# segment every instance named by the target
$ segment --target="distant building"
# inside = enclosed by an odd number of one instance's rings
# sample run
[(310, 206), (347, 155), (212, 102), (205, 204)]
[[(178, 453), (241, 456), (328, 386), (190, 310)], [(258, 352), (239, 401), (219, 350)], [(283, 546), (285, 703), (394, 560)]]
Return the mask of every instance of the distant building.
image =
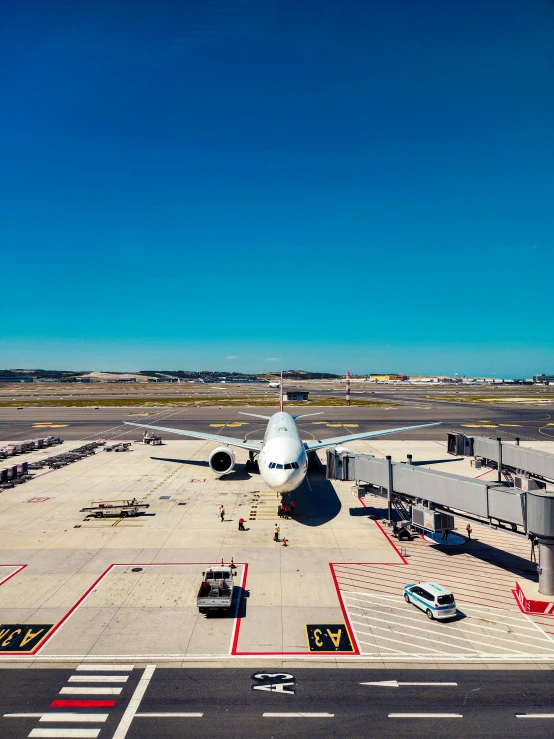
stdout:
[(308, 401), (309, 395), (309, 391), (298, 389), (294, 389), (290, 390), (284, 390), (284, 401)]
[(551, 375), (539, 374), (534, 376), (534, 382), (540, 384), (547, 384), (554, 383), (554, 375)]
[(408, 380), (408, 376), (404, 374), (384, 374), (380, 375), (374, 374), (370, 374), (369, 377), (370, 381), (381, 382), (385, 382), (404, 381)]
[(32, 377), (10, 376), (5, 377), (0, 377), (0, 383), (29, 383), (34, 382), (34, 378)]

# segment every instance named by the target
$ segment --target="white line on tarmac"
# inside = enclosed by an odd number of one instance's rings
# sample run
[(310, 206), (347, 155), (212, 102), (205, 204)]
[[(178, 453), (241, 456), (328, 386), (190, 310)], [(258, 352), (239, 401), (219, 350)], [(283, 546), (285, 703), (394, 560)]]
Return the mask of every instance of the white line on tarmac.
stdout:
[(91, 695), (91, 694), (98, 695), (118, 695), (122, 692), (122, 688), (104, 687), (65, 687), (60, 690), (60, 694), (65, 695), (69, 694), (76, 695), (86, 694)]
[[(468, 624), (464, 623), (463, 628), (459, 628), (462, 636), (455, 636), (448, 631), (448, 639), (453, 639), (466, 642), (471, 641), (476, 644), (481, 644), (482, 642), (472, 637), (478, 635), (482, 637), (486, 637), (486, 635), (468, 629), (473, 628), (481, 628), (485, 629), (490, 628), (476, 624)], [(490, 636), (492, 643), (504, 641), (514, 645), (514, 640), (496, 636)], [(429, 633), (429, 629), (420, 627), (411, 626), (404, 623), (399, 623), (398, 626), (406, 626), (406, 628)], [(383, 623), (390, 623), (390, 620), (382, 619), (377, 618), (364, 613), (363, 617), (371, 621), (377, 621)], [(540, 641), (538, 637), (532, 637), (517, 633), (514, 635), (522, 640), (526, 639), (534, 639)], [(538, 647), (540, 645), (529, 643), (521, 644), (516, 638), (515, 643), (528, 648)], [(520, 650), (504, 647), (507, 651), (522, 654), (527, 653)], [(359, 607), (348, 604), (349, 609), (363, 610)], [(507, 632), (499, 629), (491, 629), (504, 634)], [(403, 621), (409, 620), (414, 621), (414, 619), (403, 617)], [(461, 649), (468, 649), (464, 647), (457, 647)], [(423, 623), (420, 619), (417, 623)], [(372, 626), (368, 622), (367, 626)], [(356, 616), (360, 617), (357, 613)]]
[(62, 723), (67, 722), (72, 723), (74, 722), (103, 723), (108, 719), (108, 714), (94, 714), (66, 713), (61, 713), (46, 713), (41, 716), (40, 722), (58, 722)]
[[(362, 640), (358, 638), (357, 640), (359, 644), (362, 644), (370, 646), (378, 650), (384, 650), (392, 652), (396, 654), (404, 655), (407, 653), (400, 650), (397, 650), (387, 647), (373, 643), (369, 643)], [(358, 632), (357, 633), (366, 633), (364, 632)], [(369, 653), (364, 653), (365, 656)]]
[[(405, 607), (402, 605), (387, 605), (387, 608), (395, 610), (401, 611), (404, 620), (408, 620), (415, 621), (416, 619), (411, 618), (405, 614)], [(500, 629), (494, 629), (493, 627), (485, 626), (480, 623), (478, 624), (464, 624), (464, 628), (470, 625), (473, 627), (495, 631), (498, 631), (505, 634), (506, 632)], [(512, 628), (513, 624), (506, 623), (498, 618), (498, 614), (494, 613), (495, 612), (483, 611), (490, 616), (494, 616), (499, 624)], [(364, 605), (362, 601), (358, 600), (361, 605), (349, 605), (349, 608), (353, 609), (362, 610), (366, 613), (369, 609), (369, 605)], [(518, 631), (535, 631), (535, 628), (526, 627), (518, 623), (517, 626)], [(517, 633), (521, 637), (540, 641), (539, 637), (531, 636)], [(345, 601), (354, 601), (354, 599), (346, 595), (343, 596)], [(472, 617), (482, 621), (484, 618), (477, 616)], [(539, 632), (543, 635), (542, 641), (544, 641), (544, 634), (539, 628)], [(481, 609), (473, 609), (482, 612)], [(528, 614), (520, 614), (526, 616)]]
[(147, 665), (141, 678), (114, 734), (112, 739), (125, 739), (126, 736), (134, 717), (138, 710), (141, 701), (147, 689), (157, 665)]
[(3, 715), (4, 718), (38, 718), (42, 717), (43, 713), (8, 713)]
[(328, 713), (298, 713), (300, 712), (292, 713), (287, 713), (270, 712), (261, 714), (265, 718), (330, 718), (334, 717), (334, 714)]
[(28, 736), (32, 739), (96, 739), (100, 733), (100, 729), (50, 729), (34, 728)]
[(523, 719), (529, 718), (536, 719), (552, 719), (554, 718), (554, 714), (516, 714), (516, 718)]
[(106, 676), (102, 675), (78, 675), (74, 676), (71, 676), (68, 681), (71, 682), (94, 683), (124, 683), (128, 680), (128, 676), (114, 675), (110, 675)]
[(452, 713), (392, 713), (387, 715), (390, 718), (463, 718), (462, 714)]
[[(357, 622), (352, 619), (351, 622), (354, 625), (369, 627), (373, 630), (385, 631), (385, 632), (396, 635), (403, 638), (392, 639), (392, 638), (385, 637), (379, 634), (368, 634), (369, 636), (373, 636), (374, 639), (382, 639), (403, 645), (406, 645), (406, 634), (402, 632), (398, 632), (391, 629), (366, 623), (361, 623)], [(448, 654), (447, 651), (434, 649), (430, 647), (426, 647), (427, 650), (439, 654)], [(417, 637), (418, 641), (424, 641), (434, 643), (436, 643), (436, 640), (424, 638), (418, 635)], [(477, 650), (463, 647), (455, 647), (458, 649), (462, 649), (467, 652), (475, 653), (475, 651)]]
[(200, 718), (205, 714), (201, 713), (193, 713), (166, 712), (162, 713), (136, 713), (135, 716), (137, 718), (147, 717), (162, 718), (168, 717), (175, 718)]
[(134, 665), (118, 665), (86, 664), (82, 664), (76, 667), (76, 671), (107, 671), (105, 672), (114, 671), (131, 671), (134, 669)]
[[(542, 629), (538, 624), (534, 622), (532, 618), (527, 614), (523, 614), (536, 629), (547, 638), (550, 642), (554, 643), (554, 639), (548, 634), (544, 631)], [(541, 614), (537, 614), (535, 615), (539, 615)]]
[[(373, 616), (366, 615), (365, 617), (369, 623), (361, 623), (357, 622), (352, 619), (352, 623), (376, 629), (381, 629), (389, 631), (392, 633), (400, 633), (392, 629), (386, 629), (374, 625), (368, 621), (375, 621), (381, 623), (390, 623), (390, 620), (380, 619)], [(479, 640), (474, 638), (476, 632), (468, 632), (468, 636), (464, 636), (464, 631), (460, 630), (461, 636), (456, 636), (449, 632), (447, 636), (448, 640), (453, 640), (465, 642), (469, 642), (471, 636), (471, 642), (481, 645), (482, 644)], [(518, 649), (503, 647), (505, 651), (521, 655), (529, 653)], [(474, 648), (470, 648), (459, 645), (453, 645), (455, 649), (474, 652), (479, 651)], [(429, 629), (420, 627), (410, 626), (404, 628), (429, 633)], [(510, 640), (497, 637), (491, 637), (491, 641), (494, 645), (494, 641), (506, 641), (509, 643), (514, 643)], [(417, 638), (424, 641), (430, 641), (433, 643), (441, 643), (434, 639), (427, 639), (419, 635)], [(537, 645), (524, 644), (525, 647), (537, 647)], [(400, 627), (405, 626), (403, 623), (394, 624)], [(491, 644), (486, 645), (491, 647)]]

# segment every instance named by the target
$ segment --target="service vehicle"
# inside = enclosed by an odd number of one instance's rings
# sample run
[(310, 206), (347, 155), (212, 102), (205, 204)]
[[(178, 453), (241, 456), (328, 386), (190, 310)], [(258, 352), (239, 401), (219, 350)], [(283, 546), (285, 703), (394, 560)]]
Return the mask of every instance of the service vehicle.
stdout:
[(197, 606), (200, 613), (207, 613), (213, 611), (226, 611), (230, 609), (232, 604), (234, 583), (233, 578), (233, 568), (230, 566), (214, 565), (208, 567), (202, 574), (202, 582), (199, 589), (197, 597)]
[(430, 620), (436, 619), (441, 620), (455, 617), (457, 613), (454, 596), (451, 591), (435, 583), (427, 582), (416, 584), (409, 584), (404, 587), (404, 598), (406, 602), (414, 605), (424, 611)]
[(148, 508), (150, 504), (142, 504), (135, 498), (131, 499), (99, 501), (92, 502), (91, 506), (80, 509), (82, 512), (86, 512), (88, 516), (93, 516), (97, 518), (101, 518), (107, 516), (114, 516), (123, 518), (136, 516), (142, 508)]

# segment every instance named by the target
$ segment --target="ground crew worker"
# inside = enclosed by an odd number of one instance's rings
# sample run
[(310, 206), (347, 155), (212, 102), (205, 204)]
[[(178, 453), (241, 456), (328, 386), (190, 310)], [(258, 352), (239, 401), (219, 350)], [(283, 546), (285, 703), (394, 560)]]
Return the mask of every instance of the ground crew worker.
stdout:
[(279, 524), (275, 524), (274, 531), (274, 541), (277, 542), (279, 541), (279, 535), (280, 529), (278, 525)]
[(466, 527), (468, 541), (471, 540), (471, 536), (472, 530), (471, 525), (468, 523)]
[(294, 513), (295, 501), (293, 500), (291, 500), (290, 505), (290, 513), (291, 517), (294, 517)]
[(238, 530), (241, 531), (245, 531), (244, 523), (244, 519), (242, 518), (240, 518), (238, 524)]
[(290, 507), (287, 503), (284, 507), (284, 516), (288, 521), (290, 514)]
[(221, 522), (224, 522), (225, 510), (223, 505), (221, 505), (220, 508), (220, 514)]

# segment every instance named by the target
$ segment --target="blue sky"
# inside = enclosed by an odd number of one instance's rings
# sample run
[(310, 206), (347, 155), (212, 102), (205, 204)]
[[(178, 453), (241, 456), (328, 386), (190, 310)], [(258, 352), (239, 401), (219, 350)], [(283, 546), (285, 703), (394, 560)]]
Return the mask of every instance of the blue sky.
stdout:
[(326, 371), (493, 374), (512, 377), (554, 371), (553, 312), (548, 294), (554, 261), (554, 4), (548, 0), (203, 0), (34, 2), (18, 0), (0, 5), (0, 140), (0, 248), (3, 255), (0, 366), (111, 369), (167, 368), (260, 370), (294, 367)]

